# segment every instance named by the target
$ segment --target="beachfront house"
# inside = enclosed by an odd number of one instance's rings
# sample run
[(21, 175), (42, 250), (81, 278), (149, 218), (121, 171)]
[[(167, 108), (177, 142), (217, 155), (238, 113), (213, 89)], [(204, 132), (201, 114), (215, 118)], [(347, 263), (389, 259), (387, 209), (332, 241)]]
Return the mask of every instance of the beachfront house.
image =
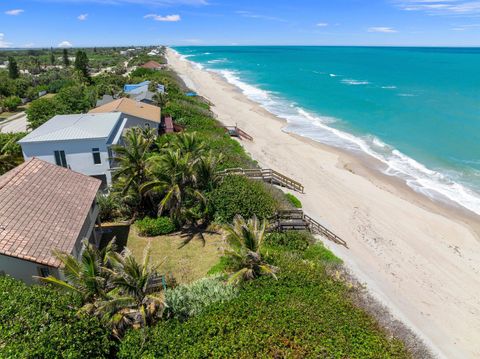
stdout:
[(162, 65), (155, 61), (152, 60), (140, 66), (142, 68), (154, 70), (160, 70), (165, 67)]
[[(143, 102), (149, 104), (153, 104), (153, 97), (155, 93), (149, 90), (150, 81), (144, 81), (137, 84), (126, 84), (124, 87), (124, 91), (128, 96), (129, 98), (139, 102)], [(159, 83), (156, 90), (160, 93), (165, 93), (165, 87)]]
[(127, 98), (121, 98), (97, 107), (89, 111), (89, 113), (114, 113), (112, 112), (123, 113), (122, 118), (127, 119), (124, 128), (138, 127), (145, 128), (151, 128), (158, 131), (159, 126), (161, 122), (161, 111), (160, 107), (155, 106)]
[(18, 142), (22, 148), (24, 159), (28, 160), (35, 157), (56, 165), (67, 168), (80, 173), (100, 179), (104, 186), (112, 184), (112, 179), (113, 155), (111, 146), (122, 143), (122, 133), (125, 127), (127, 120), (121, 112), (110, 112), (108, 113), (97, 113), (66, 115), (57, 115), (27, 135)]
[(32, 276), (60, 275), (59, 271), (60, 263), (52, 252), (58, 250), (79, 257), (82, 251), (82, 240), (87, 238), (91, 244), (99, 245), (100, 235), (95, 225), (99, 224), (98, 217), (99, 210), (96, 201), (96, 197), (101, 181), (52, 164), (34, 157), (0, 177), (0, 272), (32, 284), (35, 280)]

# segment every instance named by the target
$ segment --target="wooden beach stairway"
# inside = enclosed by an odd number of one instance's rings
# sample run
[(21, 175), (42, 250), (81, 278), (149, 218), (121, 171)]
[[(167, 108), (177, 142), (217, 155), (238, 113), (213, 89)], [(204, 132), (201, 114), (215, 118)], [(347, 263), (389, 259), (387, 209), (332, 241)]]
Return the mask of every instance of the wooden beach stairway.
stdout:
[(304, 194), (304, 186), (300, 183), (274, 170), (270, 169), (250, 169), (234, 168), (232, 169), (227, 169), (218, 173), (220, 176), (235, 175), (244, 176), (250, 178), (250, 179), (261, 180), (268, 183), (278, 185)]
[(334, 233), (324, 226), (306, 214), (301, 210), (283, 210), (277, 212), (275, 216), (271, 221), (273, 225), (273, 229), (281, 231), (292, 230), (307, 230), (314, 234), (318, 234), (335, 243), (349, 248), (346, 242)]
[(238, 127), (236, 126), (223, 126), (227, 133), (232, 137), (236, 137), (242, 140), (246, 140), (253, 141), (253, 137)]

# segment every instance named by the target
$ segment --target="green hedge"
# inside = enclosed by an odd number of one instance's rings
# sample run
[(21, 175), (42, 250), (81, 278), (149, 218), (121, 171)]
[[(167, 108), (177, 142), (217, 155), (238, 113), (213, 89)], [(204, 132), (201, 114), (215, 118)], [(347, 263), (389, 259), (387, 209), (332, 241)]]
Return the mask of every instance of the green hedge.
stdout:
[(295, 196), (293, 194), (287, 193), (284, 195), (288, 202), (296, 208), (302, 208), (302, 204), (300, 200)]
[(313, 236), (309, 232), (297, 231), (289, 231), (285, 232), (275, 232), (268, 234), (265, 241), (265, 245), (270, 246), (278, 246), (289, 249), (295, 250), (299, 250), (303, 251), (307, 249), (314, 241)]
[(108, 358), (116, 345), (110, 339), (110, 330), (106, 328), (94, 317), (77, 315), (79, 301), (73, 296), (60, 293), (47, 286), (34, 285), (28, 286), (21, 282), (9, 277), (0, 277), (0, 358)]
[(404, 346), (399, 340), (393, 339), (381, 329), (373, 319), (349, 300), (349, 288), (343, 283), (333, 279), (328, 275), (322, 262), (318, 261), (304, 261), (300, 252), (280, 252), (269, 259), (281, 268), (278, 281), (265, 277), (250, 282), (241, 289), (237, 297), (228, 302), (213, 304), (199, 315), (184, 322), (173, 320), (160, 323), (156, 326), (145, 331), (130, 331), (120, 345), (119, 358), (259, 358), (405, 358), (409, 356)]
[(161, 217), (154, 219), (148, 217), (136, 221), (135, 224), (138, 230), (140, 235), (145, 236), (151, 237), (168, 234), (174, 232), (176, 228), (175, 225), (171, 219), (167, 217)]
[(208, 307), (214, 303), (228, 301), (234, 298), (237, 294), (237, 288), (224, 282), (220, 276), (215, 277), (206, 277), (189, 284), (181, 285), (173, 289), (168, 289), (165, 294), (165, 298), (167, 306), (165, 313), (167, 317), (173, 317), (184, 320), (190, 317), (198, 315)]
[(250, 218), (255, 215), (260, 219), (267, 219), (273, 216), (277, 208), (278, 204), (270, 192), (266, 189), (266, 185), (259, 181), (254, 181), (242, 176), (226, 176), (223, 180), (219, 187), (213, 191), (210, 195), (211, 202), (215, 213), (215, 217), (218, 222), (225, 223), (230, 223), (237, 214), (241, 215), (245, 218)]

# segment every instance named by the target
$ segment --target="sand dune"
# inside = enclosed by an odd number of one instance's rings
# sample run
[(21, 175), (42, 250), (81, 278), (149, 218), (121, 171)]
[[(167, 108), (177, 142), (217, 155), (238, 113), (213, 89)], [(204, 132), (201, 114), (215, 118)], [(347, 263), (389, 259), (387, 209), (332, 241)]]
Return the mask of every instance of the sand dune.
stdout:
[(393, 180), (389, 180), (371, 171), (357, 159), (341, 152), (282, 131), (284, 123), (249, 100), (234, 87), (215, 74), (197, 68), (168, 50), (169, 64), (197, 91), (215, 104), (214, 111), (225, 125), (236, 124), (254, 137), (255, 141), (242, 143), (248, 152), (264, 167), (276, 169), (303, 183), (307, 192), (299, 196), (303, 203), (306, 211), (348, 242), (349, 250), (327, 242), (330, 248), (341, 257), (356, 276), (365, 283), (372, 294), (386, 304), (393, 314), (414, 330), (442, 358), (480, 358), (480, 241), (478, 233), (479, 217), (461, 211), (438, 206)]

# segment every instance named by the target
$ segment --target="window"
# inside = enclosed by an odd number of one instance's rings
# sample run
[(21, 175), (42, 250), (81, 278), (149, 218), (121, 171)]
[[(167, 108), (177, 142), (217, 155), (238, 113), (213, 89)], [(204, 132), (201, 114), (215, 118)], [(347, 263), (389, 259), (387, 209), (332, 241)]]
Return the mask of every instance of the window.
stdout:
[(99, 148), (92, 148), (92, 151), (94, 164), (101, 164), (101, 159), (100, 152)]
[(54, 151), (55, 160), (57, 165), (60, 166), (67, 168), (68, 166), (66, 159), (65, 151), (61, 150), (57, 150), (59, 151)]
[(40, 277), (44, 277), (44, 278), (49, 276), (50, 274), (50, 269), (47, 267), (38, 267), (38, 272)]

